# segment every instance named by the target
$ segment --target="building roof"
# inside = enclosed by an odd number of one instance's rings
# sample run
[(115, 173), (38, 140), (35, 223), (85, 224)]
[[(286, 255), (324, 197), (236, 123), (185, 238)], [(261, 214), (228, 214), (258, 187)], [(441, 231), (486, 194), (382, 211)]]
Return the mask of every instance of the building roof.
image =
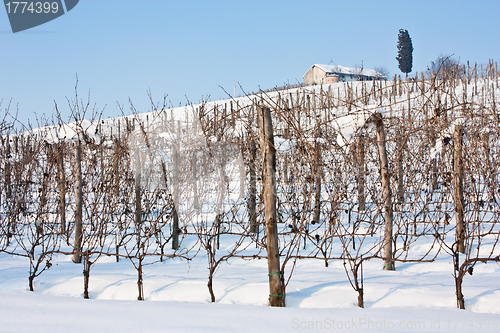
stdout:
[(308, 71), (315, 66), (325, 71), (327, 75), (330, 74), (334, 74), (357, 75), (361, 75), (373, 77), (381, 77), (384, 75), (376, 70), (370, 69), (352, 68), (335, 65), (314, 64)]

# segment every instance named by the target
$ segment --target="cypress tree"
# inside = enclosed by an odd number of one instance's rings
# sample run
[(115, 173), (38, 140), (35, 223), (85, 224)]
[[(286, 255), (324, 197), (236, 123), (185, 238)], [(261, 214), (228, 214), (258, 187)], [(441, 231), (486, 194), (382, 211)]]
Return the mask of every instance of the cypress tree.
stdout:
[(411, 40), (408, 31), (404, 29), (400, 29), (398, 37), (398, 55), (396, 58), (399, 63), (399, 69), (408, 76), (412, 69), (412, 64), (413, 60), (412, 56), (413, 48)]

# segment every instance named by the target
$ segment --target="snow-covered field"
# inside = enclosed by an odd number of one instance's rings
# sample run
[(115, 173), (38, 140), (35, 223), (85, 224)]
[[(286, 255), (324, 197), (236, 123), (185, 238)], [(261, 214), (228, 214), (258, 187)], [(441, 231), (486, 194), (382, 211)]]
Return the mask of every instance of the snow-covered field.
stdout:
[(199, 255), (191, 262), (175, 259), (145, 267), (144, 287), (146, 301), (137, 301), (137, 276), (132, 264), (126, 260), (116, 263), (114, 257), (99, 258), (90, 274), (90, 300), (85, 300), (82, 295), (83, 287), (82, 265), (72, 263), (70, 256), (56, 256), (51, 268), (35, 280), (35, 292), (28, 292), (28, 260), (0, 253), (0, 332), (67, 332), (73, 329), (101, 332), (131, 332), (135, 331), (154, 332), (238, 332), (242, 331), (281, 332), (320, 330), (351, 330), (359, 332), (411, 331), (444, 332), (498, 331), (500, 318), (500, 266), (494, 263), (476, 265), (473, 275), (464, 277), (464, 290), (467, 310), (457, 310), (451, 257), (442, 257), (433, 263), (404, 263), (397, 265), (396, 271), (382, 271), (382, 260), (370, 260), (364, 266), (365, 309), (359, 309), (356, 304), (357, 294), (349, 284), (341, 261), (334, 261), (326, 268), (323, 261), (310, 259), (299, 262), (287, 288), (286, 308), (272, 308), (268, 306), (267, 264), (266, 259), (247, 261), (238, 258), (222, 264), (214, 279), (214, 289), (217, 300), (212, 305), (206, 284), (208, 271), (206, 257)]
[[(381, 109), (371, 102), (350, 115), (339, 101), (347, 93), (338, 90), (345, 85), (332, 86), (339, 95), (331, 100), (337, 111), (347, 112), (345, 116), (333, 115), (331, 127), (340, 134), (324, 140), (326, 145), (335, 142), (336, 150), (324, 150), (322, 158), (326, 159), (322, 200), (323, 215), (317, 226), (313, 221), (312, 185), (307, 185), (308, 166), (293, 157), (300, 154), (298, 141), (313, 143), (310, 133), (302, 136), (301, 131), (315, 126), (309, 116), (297, 121), (299, 132), (294, 141), (280, 136), (275, 141), (277, 152), (294, 167), (278, 166), (281, 221), (279, 225), (282, 256), (285, 261), (286, 308), (271, 308), (268, 303), (269, 292), (267, 260), (254, 257), (266, 255), (261, 237), (256, 248), (255, 235), (249, 231), (245, 193), (248, 177), (241, 151), (212, 145), (212, 152), (219, 153), (221, 169), (204, 167), (208, 170), (205, 176), (196, 178), (202, 208), (190, 211), (192, 179), (185, 175), (191, 166), (190, 151), (198, 153), (215, 134), (199, 136), (200, 125), (190, 113), (212, 110), (215, 123), (218, 111), (237, 109), (242, 117), (226, 129), (228, 135), (244, 135), (251, 108), (251, 97), (188, 107), (163, 112), (135, 115), (125, 122), (124, 118), (101, 121), (98, 131), (106, 135), (121, 133), (134, 118), (150, 136), (146, 146), (142, 133), (128, 138), (133, 161), (152, 161), (158, 172), (149, 172), (145, 162), (142, 172), (143, 187), (158, 204), (171, 201), (155, 196), (154, 176), (166, 177), (158, 171), (162, 162), (173, 164), (168, 154), (160, 155), (180, 142), (180, 192), (185, 194), (177, 204), (184, 237), (175, 258), (159, 262), (159, 247), (166, 258), (171, 254), (168, 236), (174, 237), (170, 220), (160, 227), (160, 237), (150, 231), (157, 227), (157, 217), (148, 217), (139, 229), (134, 225), (132, 183), (122, 184), (121, 201), (109, 202), (109, 197), (87, 196), (85, 245), (95, 263), (90, 270), (89, 299), (84, 299), (83, 264), (73, 264), (70, 255), (74, 242), (72, 229), (67, 244), (64, 238), (47, 238), (42, 245), (37, 240), (50, 223), (40, 227), (39, 215), (32, 212), (23, 232), (13, 236), (19, 243), (6, 241), (3, 249), (26, 257), (0, 252), (0, 332), (67, 332), (71, 330), (105, 332), (287, 332), (317, 330), (372, 332), (500, 332), (500, 266), (498, 262), (471, 261), (465, 268), (473, 269), (473, 274), (464, 276), (463, 290), (466, 310), (457, 309), (453, 260), (449, 252), (455, 241), (455, 209), (445, 175), (451, 175), (452, 150), (443, 148), (451, 134), (437, 141), (435, 146), (421, 144), (426, 137), (416, 124), (408, 144), (415, 157), (402, 169), (409, 174), (406, 202), (395, 215), (395, 235), (396, 271), (383, 271), (381, 212), (374, 203), (382, 196), (379, 181), (378, 157), (374, 144), (366, 148), (367, 192), (366, 210), (356, 210), (355, 168), (341, 169), (345, 177), (336, 176), (335, 161), (345, 158), (341, 149), (354, 144), (355, 134), (373, 111), (386, 112), (383, 119), (405, 120), (390, 98), (397, 98), (399, 107), (407, 105), (406, 95), (383, 84), (387, 94), (381, 96), (390, 108)], [(490, 128), (483, 124), (491, 136), (491, 150), (474, 144), (475, 126), (467, 125), (465, 139), (468, 162), (468, 206), (466, 211), (468, 252), (460, 257), (461, 262), (475, 256), (498, 260), (498, 204), (488, 193), (495, 190), (493, 172), (474, 167), (482, 165), (481, 150), (488, 151), (496, 168), (498, 158), (497, 124), (492, 120)], [(342, 258), (359, 262), (369, 256), (378, 257), (363, 262), (361, 270), (364, 295), (364, 309), (357, 307), (358, 294), (351, 285)], [(37, 260), (41, 250), (52, 251), (57, 252), (50, 260), (51, 267), (34, 280), (34, 293), (28, 290), (28, 276), (33, 272), (26, 254)], [(220, 236), (220, 248), (214, 258), (230, 257), (218, 266), (212, 283), (216, 301), (212, 303), (207, 285), (210, 265), (206, 249), (215, 246), (215, 236)], [(432, 99), (412, 85), (412, 96), (422, 122), (433, 110)], [(51, 127), (40, 130), (51, 143), (76, 137), (67, 125), (62, 130)], [(436, 189), (425, 173), (437, 155), (442, 155), (439, 172), (443, 185)], [(137, 265), (143, 258), (144, 301), (138, 301), (137, 270), (127, 256)], [(120, 205), (120, 223), (109, 217), (117, 212), (91, 214), (94, 208), (106, 208)], [(105, 162), (100, 164), (101, 173), (92, 172), (97, 164), (87, 167), (95, 182), (110, 174)], [(452, 105), (447, 117), (475, 120)], [(94, 222), (109, 226), (99, 237), (93, 236)], [(79, 126), (97, 138), (97, 126), (82, 122)], [(34, 186), (28, 196), (35, 212), (39, 201)], [(306, 97), (298, 93), (284, 104), (305, 103)], [(296, 182), (285, 186), (284, 170), (295, 174)], [(373, 90), (357, 83), (345, 90), (352, 92)], [(470, 92), (453, 91), (453, 103)], [(388, 149), (395, 155), (396, 143), (393, 132)], [(112, 255), (120, 243), (120, 263)], [(315, 257), (299, 260), (293, 265), (293, 255)], [(308, 186), (309, 194), (300, 199), (300, 189)], [(442, 133), (458, 123), (443, 123)], [(214, 228), (216, 216), (221, 216), (222, 226)], [(86, 147), (88, 156), (97, 156), (96, 150)], [(87, 181), (87, 192), (94, 194), (92, 182)], [(180, 129), (182, 119), (194, 125)], [(32, 177), (41, 184), (39, 168)], [(136, 241), (129, 229), (136, 232), (143, 241)], [(276, 122), (277, 132), (283, 132), (283, 123)], [(331, 259), (327, 268), (321, 253)], [(72, 209), (68, 209), (68, 221), (73, 220)], [(137, 157), (138, 147), (147, 152)], [(376, 226), (369, 233), (366, 223)], [(62, 235), (52, 230), (44, 235)], [(366, 128), (367, 139), (374, 131)], [(313, 97), (318, 92), (323, 87), (315, 87)], [(345, 199), (336, 196), (346, 191)], [(180, 132), (188, 139), (180, 141)], [(498, 95), (498, 85), (492, 96)]]

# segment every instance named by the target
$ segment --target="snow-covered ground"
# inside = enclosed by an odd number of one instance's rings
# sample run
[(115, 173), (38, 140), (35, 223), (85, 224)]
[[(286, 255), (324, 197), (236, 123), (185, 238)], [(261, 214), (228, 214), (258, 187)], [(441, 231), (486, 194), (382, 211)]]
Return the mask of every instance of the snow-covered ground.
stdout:
[(323, 261), (310, 259), (299, 262), (287, 288), (286, 308), (272, 308), (268, 306), (267, 263), (265, 259), (247, 261), (235, 259), (221, 265), (214, 279), (214, 291), (218, 301), (212, 305), (206, 284), (208, 274), (206, 256), (199, 255), (191, 262), (175, 259), (146, 266), (144, 280), (145, 301), (137, 301), (136, 271), (128, 260), (116, 263), (113, 256), (98, 259), (90, 274), (90, 300), (84, 300), (82, 295), (83, 287), (82, 265), (73, 263), (69, 256), (56, 256), (51, 268), (35, 280), (35, 292), (28, 292), (28, 260), (0, 253), (0, 332), (67, 332), (78, 327), (78, 331), (106, 332), (167, 332), (238, 332), (242, 331), (281, 332), (320, 330), (351, 330), (359, 332), (385, 331), (404, 332), (412, 331), (439, 332), (498, 331), (500, 319), (500, 267), (495, 263), (476, 265), (473, 275), (464, 277), (464, 290), (467, 310), (456, 310), (455, 286), (452, 274), (452, 259), (443, 256), (433, 263), (400, 263), (395, 271), (382, 271), (382, 260), (370, 260), (364, 266), (365, 309), (359, 309), (356, 304), (357, 294), (348, 283), (342, 261), (334, 261), (326, 268)]
[[(220, 264), (213, 281), (216, 303), (211, 303), (207, 286), (209, 262), (202, 246), (198, 245), (199, 253), (190, 261), (175, 258), (161, 262), (149, 255), (144, 271), (144, 287), (145, 301), (137, 301), (137, 270), (124, 256), (118, 264), (113, 257), (100, 256), (90, 272), (90, 300), (83, 299), (83, 264), (73, 264), (70, 257), (58, 253), (51, 261), (52, 267), (35, 279), (34, 292), (28, 291), (29, 259), (0, 252), (0, 332), (67, 332), (71, 330), (105, 332), (212, 332), (287, 332), (317, 330), (372, 332), (465, 332), (500, 331), (500, 267), (498, 263), (475, 263), (473, 275), (465, 275), (463, 289), (466, 310), (457, 310), (452, 257), (442, 249), (434, 262), (396, 262), (396, 271), (383, 271), (383, 261), (377, 258), (363, 263), (364, 295), (365, 309), (357, 308), (357, 294), (351, 286), (341, 260), (331, 260), (327, 268), (321, 259), (299, 259), (286, 288), (286, 308), (272, 308), (268, 306), (268, 269), (266, 259), (244, 260), (235, 256)], [(167, 112), (160, 111), (131, 117), (144, 123), (148, 133), (170, 123), (179, 126), (156, 133), (163, 139), (149, 142), (164, 146), (174, 143), (180, 130), (180, 121), (184, 119), (186, 124), (195, 119), (185, 108), (176, 108)], [(338, 147), (350, 144), (357, 129), (363, 125), (370, 112), (381, 111), (375, 105), (369, 104), (359, 110), (333, 120), (341, 135), (337, 137)], [(411, 246), (410, 256), (421, 259), (435, 241), (433, 235), (426, 232)], [(203, 106), (206, 110), (231, 109), (232, 103), (246, 112), (242, 106), (251, 104), (252, 98), (244, 97), (233, 100), (210, 102)], [(125, 130), (125, 119), (108, 119), (99, 125), (100, 131), (107, 135)], [(232, 203), (240, 202), (237, 160), (227, 160), (232, 169)], [(234, 239), (222, 234), (219, 257), (232, 251), (235, 245)], [(49, 127), (46, 134), (55, 141), (72, 137), (72, 133)], [(255, 244), (246, 239), (239, 248), (247, 257), (256, 254)], [(207, 195), (205, 204), (213, 206), (215, 196), (207, 188), (215, 184), (212, 178), (207, 178), (205, 191)], [(275, 142), (279, 153), (290, 150), (291, 141), (278, 137)], [(339, 239), (332, 238), (333, 257), (342, 254)], [(442, 241), (449, 246), (455, 241), (450, 227), (441, 226), (449, 232)], [(444, 150), (439, 140), (430, 153), (431, 159)], [(136, 140), (130, 140), (131, 147), (145, 145), (140, 134)], [(490, 249), (487, 238), (481, 238), (481, 253)], [(484, 219), (493, 224), (498, 220), (489, 211)], [(368, 247), (382, 235), (377, 229), (378, 237), (368, 239), (363, 245)], [(243, 132), (244, 123), (236, 121), (234, 132)], [(284, 281), (288, 281), (292, 264), (287, 263)], [(182, 246), (187, 248), (197, 240), (186, 238)], [(207, 221), (215, 219), (215, 210), (207, 212)], [(181, 204), (179, 210), (181, 218), (187, 208)], [(357, 91), (361, 83), (355, 83), (349, 89)], [(406, 105), (404, 92), (397, 99)], [(334, 92), (345, 85), (331, 85)], [(318, 93), (322, 87), (306, 88)], [(202, 105), (193, 105), (187, 109), (201, 109)], [(451, 206), (444, 208), (444, 213), (454, 211)], [(396, 108), (392, 107), (389, 114), (397, 115)], [(408, 216), (400, 214), (398, 218), (403, 222)], [(345, 91), (338, 91), (338, 99), (345, 95)], [(298, 253), (307, 255), (313, 247)], [(346, 213), (338, 215), (346, 222)], [(497, 248), (490, 257), (498, 256)], [(269, 93), (270, 99), (278, 93)], [(61, 249), (70, 253), (70, 247)], [(421, 94), (415, 89), (414, 96)]]

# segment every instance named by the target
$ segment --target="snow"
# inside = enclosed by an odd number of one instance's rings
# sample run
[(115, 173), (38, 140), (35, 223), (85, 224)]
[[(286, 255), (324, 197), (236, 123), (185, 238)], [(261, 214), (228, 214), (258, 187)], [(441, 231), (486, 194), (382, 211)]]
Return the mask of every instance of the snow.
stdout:
[[(90, 273), (90, 300), (84, 300), (82, 295), (83, 287), (82, 265), (73, 263), (69, 256), (55, 255), (50, 269), (35, 279), (35, 292), (27, 292), (29, 259), (0, 253), (0, 332), (66, 332), (73, 329), (98, 331), (195, 332), (285, 332), (309, 330), (354, 330), (360, 332), (386, 331), (397, 332), (419, 331), (423, 332), (498, 331), (500, 316), (500, 286), (498, 282), (500, 267), (497, 263), (476, 263), (473, 276), (465, 275), (463, 288), (466, 310), (456, 310), (456, 301), (452, 258), (443, 251), (434, 262), (416, 263), (396, 263), (396, 271), (383, 271), (381, 259), (373, 259), (363, 263), (365, 309), (356, 306), (357, 294), (349, 283), (341, 260), (332, 260), (326, 268), (323, 260), (311, 259), (298, 261), (286, 290), (286, 308), (272, 308), (268, 306), (268, 275), (266, 259), (243, 260), (236, 257), (220, 264), (214, 278), (215, 303), (211, 303), (207, 287), (207, 256), (201, 252), (192, 260), (171, 259), (163, 262), (152, 260), (144, 269), (144, 283), (145, 301), (137, 301), (137, 273), (131, 262), (122, 258), (118, 264), (113, 257), (99, 257)], [(369, 106), (350, 113), (341, 114), (333, 120), (339, 133), (338, 144), (348, 146), (354, 135), (376, 109)], [(55, 127), (45, 128), (55, 140), (75, 138), (77, 131), (70, 123), (61, 136), (61, 129)], [(158, 134), (164, 141), (150, 149), (151, 158), (162, 158), (152, 153), (178, 138), (172, 130)], [(181, 121), (186, 115), (185, 110), (196, 105), (168, 110), (169, 120)], [(441, 152), (443, 135), (452, 135), (455, 121), (443, 132), (431, 153), (431, 158)], [(279, 152), (288, 152), (294, 144), (291, 139), (274, 138)], [(417, 256), (426, 252), (433, 240), (428, 239), (412, 247), (412, 253)], [(223, 234), (219, 253), (224, 254), (234, 248), (233, 238), (226, 238)], [(86, 122), (81, 124), (89, 134), (95, 133), (95, 128)], [(207, 103), (207, 109), (222, 105), (230, 100)], [(149, 125), (146, 113), (133, 116)], [(251, 103), (250, 99), (246, 97), (232, 100), (243, 103)], [(132, 143), (139, 146), (144, 144), (140, 135)], [(288, 264), (284, 272), (288, 278), (292, 264)], [(320, 91), (321, 87), (309, 87), (310, 91)], [(245, 243), (240, 248), (249, 246), (248, 253), (254, 245)], [(234, 164), (232, 172), (236, 175), (238, 167)], [(483, 244), (482, 251), (488, 250), (488, 244)], [(114, 119), (105, 124), (111, 126)]]
[(65, 124), (61, 126), (47, 126), (34, 129), (23, 133), (26, 135), (33, 135), (41, 137), (48, 143), (52, 144), (64, 141), (74, 141), (78, 139), (82, 140), (89, 139), (99, 143), (100, 136), (97, 129), (97, 126), (90, 121), (85, 119), (71, 123)]
[(84, 119), (83, 120), (67, 124), (60, 127), (59, 132), (59, 139), (70, 141), (78, 139), (83, 140), (83, 135), (87, 136), (95, 141), (98, 141), (98, 134), (97, 127), (92, 123), (88, 120)]
[[(0, 302), (2, 324), (0, 330), (4, 332), (66, 332), (77, 327), (79, 331), (88, 332), (285, 332), (319, 330), (345, 329), (360, 332), (386, 331), (397, 332), (411, 331), (428, 332), (455, 332), (455, 327), (460, 331), (466, 331), (471, 320), (476, 328), (481, 323), (484, 327), (488, 321), (490, 325), (498, 319), (490, 315), (463, 313), (459, 310), (449, 309), (442, 310), (438, 313), (429, 308), (414, 309), (406, 307), (391, 309), (355, 309), (343, 308), (331, 309), (275, 308), (239, 305), (187, 303), (183, 302), (147, 302), (96, 300), (87, 301), (73, 298), (62, 299), (54, 296), (38, 294), (3, 292)], [(24, 314), (22, 321), (18, 320), (20, 313)], [(483, 329), (492, 333), (495, 329)]]
[(433, 159), (441, 153), (443, 149), (443, 146), (441, 138), (439, 138), (441, 139), (436, 141), (436, 145), (433, 147), (432, 147), (429, 155), (429, 159)]
[[(333, 120), (332, 123), (334, 124), (340, 135), (337, 136), (337, 144), (341, 147), (348, 146), (353, 143), (354, 136), (356, 135), (357, 131), (366, 125), (368, 121), (375, 111), (376, 107), (368, 108), (358, 110), (358, 111), (342, 116)], [(378, 112), (382, 114), (384, 113), (384, 109), (379, 107)]]
[(434, 147), (431, 147), (429, 158), (429, 160), (435, 158), (442, 153), (443, 149), (443, 142), (446, 140), (451, 140), (455, 136), (456, 126), (464, 126), (466, 123), (466, 119), (462, 118), (458, 118), (452, 121), (451, 121), (449, 126), (438, 133), (439, 139), (440, 140), (436, 140), (436, 143)]
[(362, 74), (366, 76), (377, 77), (382, 76), (382, 74), (372, 69), (350, 68), (348, 67), (333, 65), (315, 64), (311, 67), (315, 66), (320, 68), (327, 73), (332, 73), (353, 74)]
[[(246, 261), (236, 258), (221, 265), (213, 280), (216, 303), (211, 303), (206, 283), (208, 274), (206, 257), (200, 254), (190, 262), (174, 259), (145, 266), (144, 282), (145, 301), (137, 301), (136, 271), (127, 259), (116, 263), (114, 257), (104, 257), (99, 259), (90, 273), (90, 300), (82, 299), (83, 282), (82, 265), (73, 263), (69, 256), (57, 255), (51, 268), (35, 280), (35, 292), (27, 291), (28, 260), (24, 258), (16, 257), (1, 253), (0, 261), (0, 332), (66, 332), (77, 325), (80, 330), (111, 331), (241, 332), (288, 332), (297, 330), (345, 328), (352, 325), (357, 332), (389, 331), (401, 332), (410, 330), (432, 332), (451, 332), (459, 329), (469, 330), (471, 321), (474, 327), (490, 325), (489, 331), (496, 331), (500, 320), (500, 289), (498, 283), (499, 265), (494, 263), (477, 265), (473, 276), (465, 276), (464, 289), (467, 310), (457, 310), (451, 257), (442, 256), (434, 263), (406, 263), (397, 265), (396, 271), (382, 271), (382, 260), (372, 259), (364, 264), (365, 309), (356, 307), (357, 294), (349, 285), (341, 261), (331, 261), (327, 268), (322, 260), (300, 260), (287, 288), (287, 308), (272, 308), (268, 306), (267, 263), (265, 259)], [(221, 249), (230, 241), (221, 237)]]

